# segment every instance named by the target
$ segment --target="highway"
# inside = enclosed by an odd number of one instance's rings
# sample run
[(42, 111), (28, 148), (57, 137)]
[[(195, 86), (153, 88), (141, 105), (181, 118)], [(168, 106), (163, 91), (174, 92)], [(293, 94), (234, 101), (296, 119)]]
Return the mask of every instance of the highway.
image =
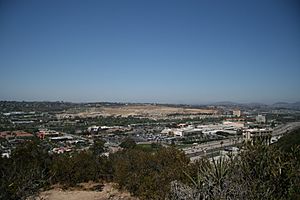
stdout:
[[(208, 142), (191, 147), (185, 148), (183, 150), (185, 153), (192, 161), (200, 158), (204, 156), (208, 156), (213, 155), (226, 147), (234, 146), (241, 143), (243, 141), (241, 136), (239, 137), (234, 137), (226, 139), (215, 141)], [(273, 136), (281, 136), (289, 132), (298, 128), (300, 128), (300, 122), (292, 122), (287, 124), (281, 125), (273, 129), (272, 137)]]
[(199, 145), (187, 148), (184, 148), (183, 150), (188, 157), (189, 157), (191, 161), (195, 161), (195, 160), (199, 159), (204, 156), (213, 157), (219, 155), (219, 152), (225, 149), (223, 148), (226, 147), (232, 147), (242, 142), (242, 138), (240, 137), (238, 138), (232, 138), (215, 141), (208, 142), (203, 144), (199, 144)]
[(272, 136), (276, 136), (285, 134), (285, 133), (289, 132), (298, 128), (300, 128), (300, 122), (292, 122), (287, 124), (281, 125), (273, 129), (273, 131)]
[(194, 154), (198, 152), (206, 152), (213, 149), (222, 148), (227, 146), (231, 146), (240, 143), (242, 141), (241, 138), (228, 138), (230, 139), (225, 139), (221, 140), (208, 142), (203, 144), (200, 144), (196, 146), (185, 148), (182, 150), (187, 154)]

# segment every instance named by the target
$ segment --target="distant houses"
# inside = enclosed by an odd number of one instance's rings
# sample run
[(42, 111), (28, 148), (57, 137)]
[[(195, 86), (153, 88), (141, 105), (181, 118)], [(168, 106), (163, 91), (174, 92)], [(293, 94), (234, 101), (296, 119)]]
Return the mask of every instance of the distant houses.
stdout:
[(8, 140), (15, 139), (31, 139), (35, 136), (33, 134), (23, 131), (2, 131), (4, 132), (0, 132), (0, 138), (4, 138)]

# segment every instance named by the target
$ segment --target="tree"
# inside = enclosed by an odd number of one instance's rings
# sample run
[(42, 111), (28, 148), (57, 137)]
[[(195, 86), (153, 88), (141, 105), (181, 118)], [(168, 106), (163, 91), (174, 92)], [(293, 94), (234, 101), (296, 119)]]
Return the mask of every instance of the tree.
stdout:
[(121, 147), (125, 149), (132, 149), (136, 147), (136, 143), (132, 138), (129, 137), (125, 138), (125, 140), (120, 144), (120, 148)]
[(100, 139), (96, 140), (94, 140), (94, 143), (92, 147), (91, 146), (91, 150), (93, 154), (93, 155), (98, 156), (102, 154), (104, 151), (105, 153), (105, 146), (104, 148), (105, 141)]

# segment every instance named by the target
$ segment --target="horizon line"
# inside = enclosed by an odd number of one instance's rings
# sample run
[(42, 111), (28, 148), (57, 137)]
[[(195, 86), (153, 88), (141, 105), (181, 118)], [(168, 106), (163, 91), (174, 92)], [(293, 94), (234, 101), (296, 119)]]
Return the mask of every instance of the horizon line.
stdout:
[(139, 101), (141, 102), (135, 101), (78, 101), (58, 100), (6, 100), (0, 99), (0, 102), (26, 102), (30, 103), (39, 102), (46, 102), (53, 103), (57, 102), (64, 103), (83, 104), (87, 104), (92, 103), (90, 104), (97, 103), (107, 103), (126, 104), (147, 104), (176, 105), (192, 105), (196, 106), (207, 105), (216, 105), (233, 104), (240, 105), (255, 104), (270, 105), (282, 103), (285, 104), (285, 103), (290, 104), (300, 103), (300, 101), (274, 101), (274, 103), (270, 103), (254, 102), (256, 101), (251, 102), (231, 101), (225, 101), (227, 100), (222, 101), (218, 101), (198, 103), (184, 103), (158, 102), (147, 102)]

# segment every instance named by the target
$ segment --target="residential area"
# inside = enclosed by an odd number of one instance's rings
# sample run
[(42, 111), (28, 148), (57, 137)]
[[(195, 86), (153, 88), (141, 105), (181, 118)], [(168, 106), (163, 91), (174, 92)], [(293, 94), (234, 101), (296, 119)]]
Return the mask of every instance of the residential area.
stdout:
[[(183, 151), (190, 157), (195, 157), (207, 154), (201, 146), (215, 143), (219, 144), (210, 156), (216, 155), (216, 152), (232, 149), (239, 150), (240, 144), (247, 142), (253, 143), (259, 138), (264, 138), (267, 145), (276, 142), (287, 130), (273, 136), (273, 130), (300, 119), (300, 113), (298, 109), (261, 105), (236, 105), (232, 104), (226, 105), (203, 105), (199, 106), (185, 105), (132, 104), (104, 103), (90, 103), (82, 104), (59, 102), (0, 102), (1, 110), (0, 117), (1, 123), (0, 127), (1, 149), (2, 156), (9, 157), (12, 151), (17, 145), (30, 140), (41, 140), (44, 147), (49, 153), (58, 154), (76, 152), (88, 149), (92, 146), (95, 140), (101, 140), (105, 142), (106, 154), (120, 150), (119, 146), (126, 138), (130, 138), (140, 145), (151, 145), (152, 143), (164, 146), (175, 146)], [(232, 141), (227, 145), (226, 140)]]

